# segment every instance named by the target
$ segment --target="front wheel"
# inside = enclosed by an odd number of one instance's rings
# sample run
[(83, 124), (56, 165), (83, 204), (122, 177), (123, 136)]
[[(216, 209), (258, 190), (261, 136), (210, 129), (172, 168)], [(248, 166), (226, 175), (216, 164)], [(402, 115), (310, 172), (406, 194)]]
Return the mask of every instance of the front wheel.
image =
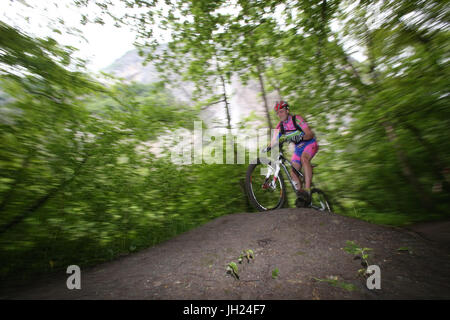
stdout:
[(311, 191), (311, 202), (310, 207), (317, 210), (327, 212), (332, 212), (331, 206), (329, 203), (325, 194), (322, 190), (315, 188), (314, 187)]
[(253, 206), (260, 211), (267, 211), (282, 208), (286, 200), (286, 193), (284, 181), (280, 171), (277, 178), (274, 181), (274, 173), (275, 169), (272, 164), (268, 159), (258, 158), (256, 164), (250, 164), (247, 170), (245, 184), (247, 195)]

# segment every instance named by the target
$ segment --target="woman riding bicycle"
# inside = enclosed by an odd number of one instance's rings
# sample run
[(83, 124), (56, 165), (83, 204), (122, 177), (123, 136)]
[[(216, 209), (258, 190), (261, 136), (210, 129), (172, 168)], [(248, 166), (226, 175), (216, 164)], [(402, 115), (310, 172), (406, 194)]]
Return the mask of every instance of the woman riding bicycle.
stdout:
[(313, 171), (310, 161), (318, 151), (318, 145), (314, 134), (304, 119), (299, 115), (291, 115), (289, 112), (289, 107), (288, 103), (284, 101), (276, 102), (274, 109), (281, 121), (278, 124), (276, 128), (271, 142), (268, 148), (270, 148), (277, 143), (282, 135), (287, 140), (295, 143), (295, 150), (291, 160), (293, 167), (300, 171), (300, 170), (303, 165), (305, 178), (305, 187), (303, 191), (301, 188), (301, 184), (299, 178), (291, 168), (290, 173), (293, 180), (296, 185), (297, 193), (297, 197), (304, 201), (307, 205), (311, 200), (311, 186)]

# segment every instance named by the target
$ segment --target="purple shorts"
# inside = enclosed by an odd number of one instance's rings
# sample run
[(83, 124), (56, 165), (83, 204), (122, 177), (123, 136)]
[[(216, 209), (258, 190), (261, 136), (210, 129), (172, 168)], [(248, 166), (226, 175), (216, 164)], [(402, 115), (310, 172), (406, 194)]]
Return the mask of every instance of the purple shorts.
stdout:
[(292, 155), (291, 162), (296, 162), (301, 164), (301, 155), (304, 153), (302, 152), (306, 152), (311, 156), (311, 160), (317, 152), (318, 150), (318, 146), (317, 142), (314, 137), (313, 139), (299, 143), (295, 148), (294, 154)]

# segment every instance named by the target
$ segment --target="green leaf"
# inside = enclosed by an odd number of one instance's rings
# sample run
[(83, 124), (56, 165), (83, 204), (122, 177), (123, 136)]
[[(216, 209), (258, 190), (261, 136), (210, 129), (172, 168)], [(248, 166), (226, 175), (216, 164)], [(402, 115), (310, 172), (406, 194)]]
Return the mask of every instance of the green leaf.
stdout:
[(336, 287), (349, 291), (354, 291), (358, 288), (354, 285), (349, 283), (347, 283), (343, 281), (339, 281), (337, 277), (335, 277), (327, 279), (323, 279), (317, 278), (314, 277), (313, 279), (320, 282), (326, 282), (335, 287)]
[(234, 277), (237, 277), (235, 278), (239, 279), (238, 268), (235, 262), (230, 262), (227, 266), (227, 271), (230, 271)]
[(275, 279), (278, 277), (279, 273), (279, 269), (277, 268), (275, 268), (272, 272), (272, 278)]

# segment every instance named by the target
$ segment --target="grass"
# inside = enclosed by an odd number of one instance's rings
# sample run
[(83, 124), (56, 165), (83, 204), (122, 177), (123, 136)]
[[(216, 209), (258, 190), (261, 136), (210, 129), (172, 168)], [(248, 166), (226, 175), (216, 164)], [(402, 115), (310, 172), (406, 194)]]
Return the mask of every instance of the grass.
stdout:
[(418, 214), (407, 214), (395, 212), (384, 212), (366, 211), (363, 209), (358, 209), (353, 207), (344, 213), (339, 213), (345, 216), (351, 217), (371, 223), (379, 225), (393, 226), (397, 227), (401, 227), (421, 222), (439, 221), (440, 220), (448, 219), (449, 217), (442, 214), (427, 214), (427, 215), (416, 213)]
[(350, 283), (347, 283), (343, 281), (339, 281), (337, 277), (330, 277), (325, 279), (317, 278), (312, 278), (315, 280), (319, 282), (325, 282), (335, 287), (337, 287), (345, 290), (351, 292), (351, 291), (355, 291), (357, 288), (356, 286)]
[(272, 278), (275, 279), (279, 276), (279, 270), (280, 269), (276, 268), (272, 271)]

